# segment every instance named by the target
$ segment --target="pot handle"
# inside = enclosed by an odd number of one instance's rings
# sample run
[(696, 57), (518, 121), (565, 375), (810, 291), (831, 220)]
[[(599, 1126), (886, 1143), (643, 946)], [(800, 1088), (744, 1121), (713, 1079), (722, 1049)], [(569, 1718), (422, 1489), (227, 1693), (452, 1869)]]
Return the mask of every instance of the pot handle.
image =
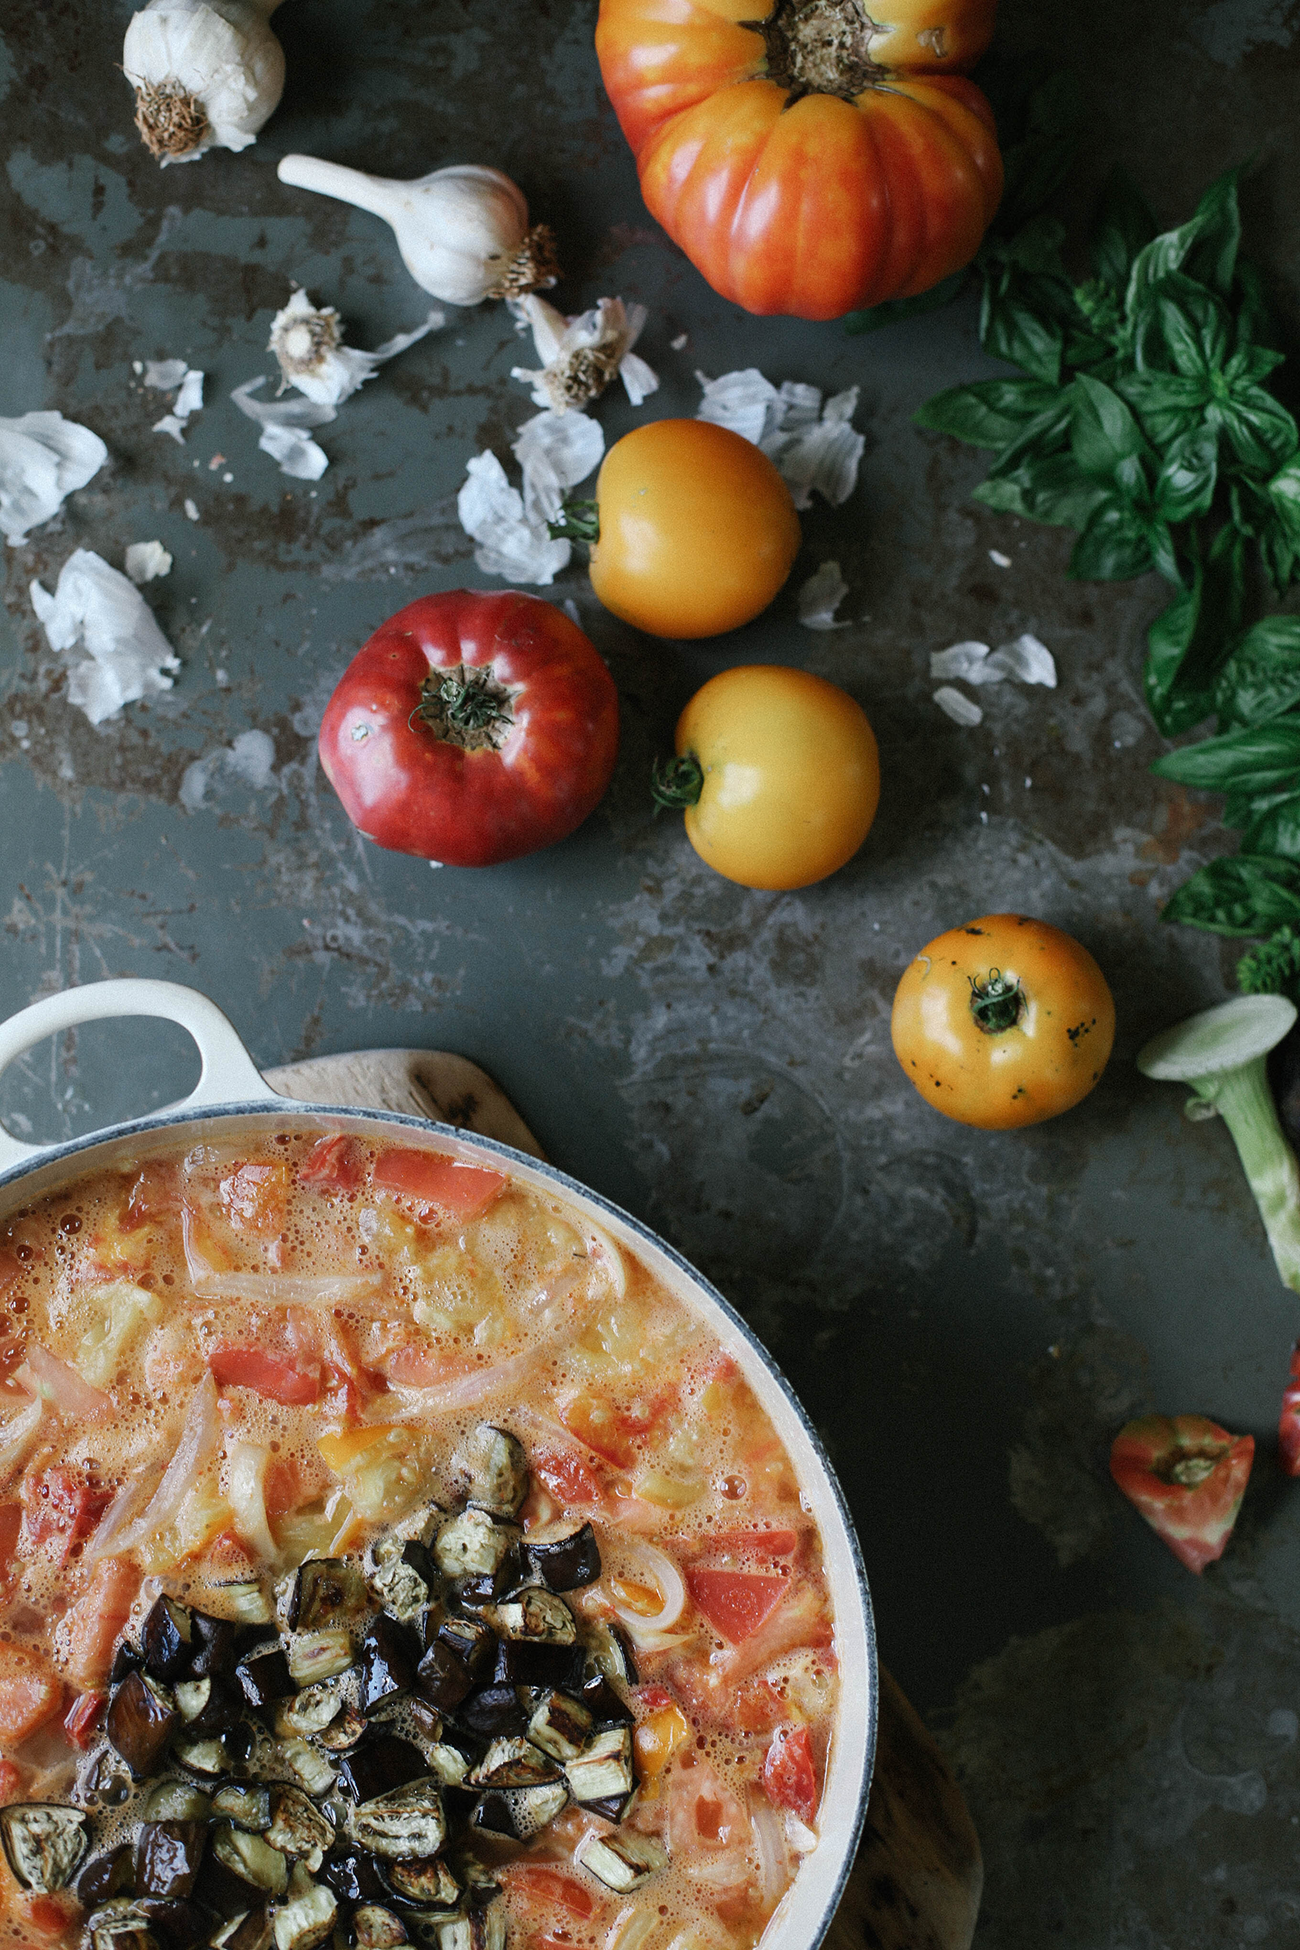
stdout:
[[(93, 1021), (124, 1017), (156, 1017), (172, 1021), (189, 1031), (198, 1048), (202, 1065), (199, 1081), (192, 1092), (171, 1109), (222, 1105), (234, 1102), (277, 1100), (277, 1093), (267, 1085), (226, 1015), (204, 995), (187, 987), (155, 979), (121, 978), (75, 987), (47, 996), (0, 1024), (0, 1073), (44, 1038)], [(52, 1147), (23, 1143), (0, 1127), (0, 1172), (35, 1159)]]

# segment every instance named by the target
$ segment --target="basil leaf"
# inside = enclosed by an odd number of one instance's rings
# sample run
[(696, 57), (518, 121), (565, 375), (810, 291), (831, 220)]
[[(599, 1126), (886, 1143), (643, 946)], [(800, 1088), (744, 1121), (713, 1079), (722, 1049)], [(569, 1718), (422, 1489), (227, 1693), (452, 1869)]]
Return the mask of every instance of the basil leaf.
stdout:
[(1156, 236), (1156, 222), (1145, 200), (1127, 173), (1118, 164), (1112, 170), (1103, 188), (1091, 250), (1092, 262), (1098, 279), (1120, 293), (1125, 289), (1133, 263), (1139, 252)]
[(1286, 361), (1284, 353), (1253, 346), (1245, 346), (1235, 352), (1224, 368), (1224, 378), (1230, 388), (1244, 384), (1260, 383)]
[(1300, 918), (1300, 866), (1289, 860), (1240, 854), (1208, 863), (1175, 893), (1162, 912), (1162, 920), (1198, 927), (1227, 936), (1262, 936)]
[(1209, 690), (1197, 690), (1179, 679), (1185, 661), (1196, 640), (1202, 617), (1203, 571), (1198, 563), (1192, 587), (1179, 590), (1170, 604), (1151, 626), (1148, 637), (1148, 654), (1144, 668), (1144, 687), (1150, 712), (1159, 730), (1167, 737), (1179, 736), (1209, 716), (1214, 702)]
[(1240, 169), (1231, 169), (1215, 181), (1204, 194), (1193, 217), (1184, 224), (1153, 239), (1134, 259), (1126, 294), (1126, 310), (1130, 321), (1136, 321), (1154, 286), (1172, 272), (1185, 270), (1188, 276), (1204, 284), (1226, 299), (1231, 293), (1240, 239), (1240, 219), (1237, 191)]
[(846, 314), (842, 322), (844, 331), (850, 335), (865, 335), (895, 323), (938, 310), (953, 302), (962, 293), (969, 272), (965, 268), (953, 274), (931, 289), (912, 297), (887, 301), (875, 306)]
[(1181, 435), (1168, 448), (1155, 486), (1155, 502), (1163, 518), (1170, 523), (1181, 523), (1209, 513), (1217, 482), (1218, 432), (1213, 426), (1201, 426)]
[(1300, 789), (1293, 793), (1276, 795), (1270, 802), (1262, 806), (1256, 802), (1250, 818), (1234, 817), (1229, 823), (1242, 829), (1242, 848), (1253, 854), (1264, 854), (1300, 859)]
[[(1150, 450), (1135, 416), (1117, 392), (1089, 374), (1079, 374), (1075, 381), (1071, 437), (1073, 454), (1082, 472), (1097, 480), (1113, 480), (1123, 463), (1147, 459)], [(1124, 484), (1137, 487), (1130, 470)]]
[(1156, 285), (1151, 294), (1164, 348), (1178, 373), (1189, 379), (1207, 381), (1209, 374), (1223, 365), (1230, 346), (1230, 322), (1225, 308), (1210, 291), (1175, 273)]
[(1263, 279), (1254, 264), (1239, 262), (1237, 268), (1237, 280), (1240, 296), (1236, 325), (1236, 339), (1238, 346), (1276, 344), (1277, 331), (1272, 309)]
[(927, 401), (914, 416), (917, 424), (977, 446), (1000, 449), (1026, 431), (1029, 422), (1040, 421), (1045, 411), (1050, 413), (1060, 400), (1059, 390), (1035, 378), (1017, 379), (994, 379), (951, 389)]
[(1064, 345), (1064, 332), (1060, 323), (1036, 310), (1013, 272), (1005, 272), (997, 284), (985, 284), (980, 323), (981, 344), (989, 355), (1021, 367), (1024, 371), (1054, 386), (1059, 384)]
[(1147, 572), (1154, 566), (1149, 524), (1121, 495), (1107, 496), (1093, 512), (1072, 553), (1068, 573), (1072, 578), (1091, 581), (1126, 580)]
[(996, 511), (1010, 513), (1045, 524), (1084, 528), (1098, 504), (1106, 498), (1106, 488), (1082, 476), (1070, 453), (1025, 458), (1015, 470), (1005, 475), (993, 475), (974, 491), (974, 498)]
[(1153, 772), (1185, 785), (1208, 791), (1257, 794), (1282, 789), (1300, 789), (1300, 719), (1279, 718), (1171, 752), (1155, 762)]
[(1229, 442), (1241, 464), (1262, 474), (1271, 474), (1289, 461), (1300, 447), (1300, 433), (1292, 416), (1272, 395), (1257, 385), (1236, 389), (1227, 401), (1217, 403), (1211, 413), (1221, 424)]
[(1155, 371), (1119, 374), (1113, 382), (1114, 388), (1136, 413), (1147, 437), (1157, 449), (1166, 447), (1185, 434), (1203, 425), (1209, 390), (1206, 384), (1178, 375)]
[(1214, 698), (1221, 732), (1262, 723), (1300, 702), (1300, 616), (1274, 616), (1261, 619), (1240, 639), (1220, 673)]

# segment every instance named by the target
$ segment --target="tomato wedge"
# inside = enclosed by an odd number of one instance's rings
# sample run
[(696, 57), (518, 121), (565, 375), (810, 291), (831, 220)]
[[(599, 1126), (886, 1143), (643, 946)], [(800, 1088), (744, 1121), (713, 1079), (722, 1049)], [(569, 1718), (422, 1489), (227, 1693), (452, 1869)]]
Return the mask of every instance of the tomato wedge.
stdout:
[(364, 1174), (361, 1148), (356, 1139), (343, 1133), (320, 1138), (299, 1166), (296, 1175), (299, 1184), (327, 1190), (354, 1190), (361, 1184)]
[(798, 1534), (794, 1529), (760, 1529), (750, 1530), (731, 1529), (727, 1530), (711, 1530), (707, 1536), (707, 1542), (711, 1549), (727, 1552), (741, 1552), (776, 1560), (792, 1556), (797, 1548)]
[(1235, 1437), (1208, 1418), (1199, 1415), (1144, 1416), (1127, 1423), (1111, 1447), (1110, 1467), (1115, 1483), (1183, 1564), (1198, 1574), (1223, 1555), (1235, 1524), (1253, 1463), (1255, 1441), (1249, 1436)]
[(292, 1359), (275, 1355), (256, 1345), (217, 1344), (208, 1355), (208, 1364), (218, 1386), (240, 1386), (284, 1405), (310, 1405), (318, 1400), (321, 1390), (321, 1367), (319, 1361), (302, 1358)]
[(516, 1863), (508, 1866), (500, 1872), (512, 1891), (530, 1903), (548, 1909), (558, 1906), (577, 1918), (588, 1919), (595, 1913), (596, 1901), (593, 1895), (573, 1877), (542, 1864)]
[(468, 1219), (484, 1212), (509, 1182), (505, 1174), (465, 1164), (445, 1154), (415, 1150), (398, 1149), (381, 1152), (372, 1171), (375, 1190), (419, 1199), (457, 1218)]
[(777, 1806), (792, 1810), (804, 1823), (812, 1823), (818, 1806), (817, 1783), (809, 1733), (806, 1727), (777, 1729), (764, 1761), (763, 1784), (770, 1800)]
[(684, 1575), (691, 1597), (708, 1622), (732, 1645), (740, 1644), (758, 1630), (789, 1590), (788, 1580), (760, 1574), (689, 1568)]

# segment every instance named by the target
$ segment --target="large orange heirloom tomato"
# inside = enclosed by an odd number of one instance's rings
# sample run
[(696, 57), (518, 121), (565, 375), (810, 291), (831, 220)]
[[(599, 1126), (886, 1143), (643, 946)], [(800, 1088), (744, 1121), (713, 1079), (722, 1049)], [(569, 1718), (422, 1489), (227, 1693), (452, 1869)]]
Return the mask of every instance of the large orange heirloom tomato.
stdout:
[(892, 0), (878, 26), (864, 0), (601, 0), (596, 42), (604, 84), (635, 155), (646, 205), (718, 293), (754, 313), (831, 319), (853, 309), (924, 292), (970, 262), (998, 205), (1004, 180), (992, 112), (980, 90), (960, 73), (983, 53), (991, 37), (997, 0)]

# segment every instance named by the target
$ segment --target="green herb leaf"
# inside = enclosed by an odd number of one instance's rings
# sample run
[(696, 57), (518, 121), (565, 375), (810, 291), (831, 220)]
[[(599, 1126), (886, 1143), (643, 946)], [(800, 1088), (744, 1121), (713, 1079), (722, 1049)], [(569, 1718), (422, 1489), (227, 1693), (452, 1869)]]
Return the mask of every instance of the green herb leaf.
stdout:
[[(1071, 438), (1073, 455), (1082, 473), (1103, 482), (1116, 479), (1127, 462), (1140, 462), (1152, 456), (1135, 416), (1118, 393), (1090, 374), (1079, 374), (1075, 380)], [(1123, 473), (1123, 484), (1133, 493), (1139, 489), (1144, 479), (1139, 468), (1136, 480), (1131, 469)]]
[(1247, 953), (1238, 963), (1237, 974), (1238, 988), (1245, 994), (1286, 994), (1294, 1001), (1300, 998), (1300, 933), (1290, 926), (1283, 925), (1264, 945)]
[(1156, 221), (1140, 192), (1125, 171), (1117, 164), (1103, 188), (1091, 250), (1092, 261), (1098, 280), (1121, 294), (1126, 288), (1133, 263), (1139, 252), (1156, 236)]
[(1240, 240), (1240, 216), (1238, 202), (1239, 167), (1227, 172), (1208, 187), (1194, 215), (1186, 223), (1153, 239), (1134, 259), (1126, 296), (1126, 311), (1131, 322), (1137, 319), (1154, 286), (1172, 272), (1181, 271), (1227, 299), (1231, 294)]
[(1218, 477), (1218, 433), (1214, 427), (1203, 425), (1184, 433), (1169, 446), (1156, 481), (1154, 501), (1167, 523), (1179, 524), (1207, 514), (1212, 504)]
[(1215, 693), (1220, 732), (1261, 724), (1300, 702), (1300, 616), (1273, 616), (1259, 620), (1241, 638), (1220, 673)]
[(1203, 382), (1224, 363), (1230, 349), (1231, 327), (1227, 310), (1211, 291), (1176, 272), (1165, 278), (1152, 289), (1151, 296), (1164, 348), (1176, 372), (1187, 378)]
[(1260, 386), (1247, 385), (1237, 389), (1214, 409), (1230, 444), (1242, 464), (1262, 475), (1271, 475), (1295, 457), (1300, 446), (1300, 433), (1292, 416), (1272, 395)]
[(1096, 507), (1107, 498), (1107, 489), (1082, 475), (1070, 452), (1027, 458), (1009, 475), (994, 474), (974, 491), (974, 497), (990, 508), (1049, 525), (1085, 527)]
[(980, 323), (981, 344), (989, 355), (1020, 366), (1026, 372), (1054, 386), (1059, 384), (1065, 337), (1063, 326), (1051, 316), (1045, 318), (1033, 302), (1032, 284), (1008, 268), (996, 282), (985, 286)]
[(1144, 687), (1154, 722), (1166, 737), (1179, 736), (1209, 715), (1213, 705), (1212, 696), (1205, 690), (1197, 691), (1184, 680), (1180, 687), (1178, 677), (1198, 635), (1202, 619), (1203, 569), (1198, 563), (1192, 587), (1181, 589), (1167, 608), (1151, 626), (1148, 638), (1148, 654), (1144, 668)]
[(915, 415), (917, 424), (977, 446), (999, 449), (1020, 437), (1031, 424), (1052, 413), (1060, 398), (1060, 390), (1038, 379), (995, 379), (951, 389), (928, 400)]
[(1266, 935), (1286, 924), (1300, 921), (1300, 865), (1289, 860), (1238, 855), (1209, 862), (1175, 893), (1162, 912), (1163, 921), (1195, 926), (1223, 935), (1245, 937)]
[(928, 291), (909, 298), (887, 301), (879, 305), (847, 314), (842, 321), (844, 331), (850, 335), (865, 335), (896, 323), (939, 310), (953, 302), (965, 287), (969, 274), (967, 268), (953, 274)]
[(1242, 830), (1242, 848), (1253, 854), (1266, 854), (1300, 860), (1300, 789), (1294, 792), (1270, 796), (1266, 802), (1254, 801), (1248, 806), (1232, 806), (1233, 817), (1224, 822)]
[(1145, 573), (1154, 567), (1150, 521), (1119, 493), (1107, 496), (1094, 511), (1082, 532), (1072, 554), (1068, 572), (1071, 578), (1094, 581), (1126, 580)]
[(1281, 718), (1202, 741), (1168, 754), (1156, 761), (1151, 770), (1159, 775), (1201, 790), (1256, 795), (1284, 789), (1300, 789), (1300, 719)]

